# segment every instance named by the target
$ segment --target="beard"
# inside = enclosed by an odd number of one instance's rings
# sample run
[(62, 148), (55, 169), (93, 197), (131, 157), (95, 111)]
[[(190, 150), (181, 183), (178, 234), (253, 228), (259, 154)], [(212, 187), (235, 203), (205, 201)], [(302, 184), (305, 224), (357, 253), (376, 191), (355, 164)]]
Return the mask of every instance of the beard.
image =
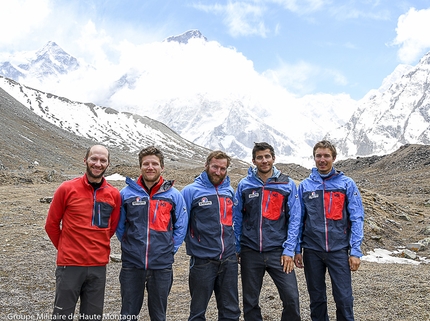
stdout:
[(227, 174), (218, 176), (218, 175), (211, 174), (207, 171), (209, 181), (215, 186), (216, 186), (222, 183), (225, 178)]
[(86, 170), (87, 176), (94, 179), (98, 179), (97, 180), (103, 177), (106, 170), (106, 169), (104, 170), (98, 175), (93, 174), (93, 173), (90, 167), (87, 162)]

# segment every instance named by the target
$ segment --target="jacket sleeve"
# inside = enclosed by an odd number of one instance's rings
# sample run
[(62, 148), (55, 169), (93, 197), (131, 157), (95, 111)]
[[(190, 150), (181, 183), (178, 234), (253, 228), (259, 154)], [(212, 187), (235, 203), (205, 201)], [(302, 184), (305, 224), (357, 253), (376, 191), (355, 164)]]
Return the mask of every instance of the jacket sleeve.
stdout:
[(50, 239), (54, 246), (58, 249), (59, 242), (61, 235), (61, 230), (60, 226), (62, 221), (66, 206), (65, 201), (66, 203), (66, 193), (64, 185), (60, 185), (54, 194), (53, 199), (50, 205), (45, 225), (45, 230)]
[(298, 238), (299, 234), (301, 217), (301, 207), (295, 183), (291, 180), (290, 184), (291, 188), (290, 194), (288, 199), (289, 211), (289, 216), (288, 231), (287, 240), (283, 244), (283, 255), (287, 255), (293, 257), (295, 252), (296, 246), (298, 242)]
[(185, 186), (181, 191), (181, 195), (183, 196), (184, 200), (187, 209), (188, 219), (190, 215), (190, 213), (192, 202), (192, 195), (191, 190), (189, 186)]
[(115, 206), (110, 218), (111, 222), (110, 223), (110, 237), (112, 237), (115, 233), (119, 222), (121, 205), (121, 196), (119, 192), (117, 191), (115, 187), (111, 187), (114, 189), (115, 202)]
[(188, 214), (186, 205), (182, 194), (178, 191), (175, 195), (174, 199), (175, 203), (175, 212), (176, 220), (174, 223), (173, 233), (174, 247), (174, 253), (176, 253), (183, 242), (185, 238), (187, 232), (188, 226)]
[(242, 232), (242, 227), (243, 215), (242, 213), (243, 203), (241, 195), (241, 185), (239, 182), (239, 184), (236, 191), (234, 199), (233, 214), (233, 226), (235, 237), (236, 252), (240, 254), (241, 248), (241, 244), (240, 244)]
[(363, 240), (364, 234), (363, 230), (364, 222), (364, 211), (363, 207), (360, 193), (356, 185), (351, 178), (347, 187), (347, 193), (348, 203), (347, 207), (351, 224), (350, 250), (350, 256), (362, 257), (361, 245)]
[(119, 241), (122, 242), (122, 238), (125, 231), (126, 217), (126, 212), (124, 208), (124, 196), (122, 190), (121, 193), (121, 203), (120, 210), (119, 219), (116, 230), (116, 235)]
[(305, 208), (303, 200), (303, 182), (299, 185), (298, 192), (298, 196), (300, 204), (300, 222), (296, 246), (295, 251), (296, 254), (301, 254), (301, 245), (303, 232), (304, 222), (305, 212)]

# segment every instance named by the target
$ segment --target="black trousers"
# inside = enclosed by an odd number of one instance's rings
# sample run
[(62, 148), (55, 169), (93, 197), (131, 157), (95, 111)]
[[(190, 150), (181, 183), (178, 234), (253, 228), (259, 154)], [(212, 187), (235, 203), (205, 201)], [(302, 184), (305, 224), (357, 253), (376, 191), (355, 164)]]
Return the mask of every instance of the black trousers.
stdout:
[(79, 319), (88, 319), (90, 315), (92, 320), (97, 319), (102, 320), (103, 314), (104, 297), (106, 281), (106, 266), (91, 266), (87, 267), (81, 266), (58, 266), (56, 270), (56, 290), (53, 314), (52, 316), (53, 320), (74, 320), (74, 313), (78, 299), (80, 299)]

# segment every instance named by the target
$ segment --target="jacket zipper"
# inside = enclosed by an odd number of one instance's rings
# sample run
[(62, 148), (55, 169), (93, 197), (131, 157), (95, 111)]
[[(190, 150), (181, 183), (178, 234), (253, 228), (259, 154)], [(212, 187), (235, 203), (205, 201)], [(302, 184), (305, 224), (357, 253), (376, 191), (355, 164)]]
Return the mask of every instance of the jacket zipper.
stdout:
[[(325, 203), (325, 196), (324, 198), (326, 191), (325, 192), (326, 185), (325, 187), (325, 183), (323, 180), (323, 205), (324, 215), (325, 233), (325, 243), (326, 251), (329, 252), (328, 235), (328, 223), (326, 210)], [(330, 203), (329, 206), (330, 208)], [(329, 211), (330, 213), (330, 210)]]
[(260, 217), (259, 236), (260, 240), (259, 241), (260, 252), (262, 252), (263, 248), (263, 231), (262, 227), (263, 223), (263, 208), (265, 208), (264, 204), (263, 203), (264, 197), (264, 193), (265, 189), (263, 185), (262, 187), (261, 205)]
[[(224, 229), (221, 218), (223, 217), (225, 218), (227, 214), (226, 209), (226, 202), (224, 197), (224, 213), (219, 212), (220, 216), (220, 221), (219, 221), (221, 233), (220, 232), (221, 251), (220, 255), (220, 259), (222, 259), (225, 248), (224, 239)], [(220, 202), (221, 204), (217, 186), (215, 189), (216, 189), (218, 204), (218, 208), (219, 210), (221, 209)]]

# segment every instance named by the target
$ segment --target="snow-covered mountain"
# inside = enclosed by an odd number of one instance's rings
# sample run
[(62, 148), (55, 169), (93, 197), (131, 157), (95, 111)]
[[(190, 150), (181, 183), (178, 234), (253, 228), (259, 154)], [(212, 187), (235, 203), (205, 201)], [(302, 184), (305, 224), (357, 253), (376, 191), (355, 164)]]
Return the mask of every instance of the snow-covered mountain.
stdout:
[(11, 57), (11, 61), (0, 63), (0, 75), (13, 79), (19, 82), (25, 82), (25, 79), (32, 78), (43, 80), (52, 77), (59, 78), (80, 67), (78, 60), (67, 53), (60, 47), (55, 42), (49, 41), (42, 49), (34, 53), (26, 53), (26, 57)]
[[(23, 84), (76, 101), (89, 101), (100, 106), (108, 106), (123, 112), (129, 112), (152, 118), (165, 124), (187, 140), (211, 149), (219, 148), (228, 152), (231, 156), (250, 161), (253, 142), (267, 141), (276, 147), (278, 161), (307, 165), (312, 145), (329, 131), (345, 123), (355, 109), (355, 102), (347, 95), (319, 95), (297, 98), (255, 71), (251, 62), (233, 48), (226, 48), (214, 41), (209, 41), (197, 30), (190, 30), (181, 35), (169, 37), (163, 41), (143, 47), (127, 54), (141, 57), (138, 64), (122, 68), (115, 66), (108, 72), (83, 64), (69, 64), (77, 60), (71, 56), (67, 58), (54, 42), (50, 42), (38, 53), (27, 53), (20, 65), (14, 65), (12, 59), (1, 64), (10, 68), (0, 70), (0, 74), (18, 81)], [(47, 56), (44, 52), (51, 53), (45, 62), (51, 62), (52, 68), (64, 65), (63, 70), (69, 71), (65, 74), (59, 72), (48, 76), (43, 67), (38, 75), (36, 67), (25, 73), (21, 65), (37, 66), (34, 62)], [(21, 73), (15, 75), (7, 70), (13, 68)], [(47, 67), (48, 63), (39, 66)]]
[(371, 92), (360, 101), (358, 109), (346, 125), (330, 133), (327, 137), (336, 142), (342, 157), (346, 157), (389, 154), (404, 144), (430, 144), (430, 51), (420, 61), (415, 67), (401, 66), (395, 70), (392, 76), (387, 78), (380, 90)]
[(187, 44), (190, 39), (202, 39), (207, 42), (207, 38), (198, 30), (190, 30), (180, 35), (174, 36), (170, 36), (163, 41), (170, 42), (172, 41), (180, 43)]
[(83, 103), (72, 101), (68, 99), (27, 87), (9, 79), (0, 76), (0, 87), (17, 100), (36, 114), (51, 123), (73, 134), (99, 142), (108, 146), (112, 146), (131, 153), (137, 152), (146, 146), (153, 145), (161, 147), (166, 155), (170, 156), (172, 160), (193, 160), (200, 164), (205, 160), (208, 150), (184, 139), (162, 123), (146, 117), (126, 112), (119, 112), (115, 109), (103, 107), (90, 103)]
[[(53, 42), (48, 43), (43, 49), (27, 58), (28, 62), (15, 65), (12, 60), (1, 63), (0, 73), (13, 79), (19, 79), (23, 84), (75, 100), (74, 95), (78, 93), (96, 105), (110, 107), (125, 115), (132, 113), (160, 121), (185, 139), (210, 149), (223, 149), (233, 156), (249, 162), (253, 142), (266, 141), (274, 145), (277, 152), (277, 161), (296, 163), (310, 167), (312, 147), (317, 140), (327, 137), (337, 142), (340, 152), (339, 158), (391, 153), (405, 143), (428, 143), (428, 95), (429, 59), (427, 54), (416, 67), (401, 65), (386, 78), (380, 88), (371, 91), (360, 101), (354, 101), (347, 95), (318, 94), (297, 98), (255, 71), (251, 62), (233, 48), (226, 48), (214, 41), (209, 41), (197, 30), (190, 30), (181, 35), (169, 37), (163, 41), (135, 49), (126, 55), (140, 55), (139, 63), (135, 65), (116, 65), (109, 72), (85, 65), (63, 51)], [(60, 108), (50, 117), (59, 119), (64, 110)], [(103, 139), (115, 143), (116, 137), (108, 137), (107, 132)], [(44, 108), (50, 108), (51, 103), (43, 97)], [(119, 129), (108, 135), (123, 135)], [(86, 134), (85, 128), (75, 130)], [(70, 96), (63, 94), (71, 90)], [(49, 77), (50, 81), (40, 81)], [(31, 82), (39, 78), (37, 83)], [(21, 66), (31, 66), (26, 69)], [(14, 96), (8, 89), (3, 88)]]

